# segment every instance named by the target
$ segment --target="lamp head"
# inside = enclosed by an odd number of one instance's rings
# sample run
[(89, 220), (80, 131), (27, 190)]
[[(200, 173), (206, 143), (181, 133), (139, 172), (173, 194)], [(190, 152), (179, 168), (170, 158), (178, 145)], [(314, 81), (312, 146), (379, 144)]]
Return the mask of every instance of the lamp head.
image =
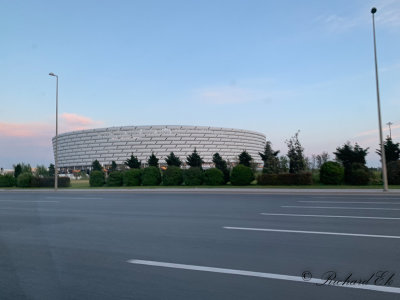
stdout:
[(57, 76), (52, 72), (48, 74), (51, 76)]
[(371, 13), (374, 14), (378, 11), (377, 10), (374, 6), (371, 10)]

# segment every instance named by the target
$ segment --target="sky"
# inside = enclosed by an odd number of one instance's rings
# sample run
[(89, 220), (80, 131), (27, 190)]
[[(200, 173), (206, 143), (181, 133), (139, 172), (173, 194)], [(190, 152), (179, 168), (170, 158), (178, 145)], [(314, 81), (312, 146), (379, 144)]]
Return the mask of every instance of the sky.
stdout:
[(102, 127), (132, 125), (198, 125), (246, 129), (262, 132), (283, 155), (287, 153), (286, 141), (300, 129), (299, 138), (307, 156), (327, 151), (333, 160), (335, 148), (349, 141), (369, 148), (368, 166), (380, 166), (379, 158), (374, 152), (379, 146), (371, 9), (377, 6), (376, 27), (382, 118), (385, 138), (389, 133), (387, 122), (392, 122), (392, 139), (400, 142), (400, 0), (295, 1), (220, 0), (144, 1), (40, 1), (0, 0), (0, 167), (8, 169), (20, 162), (49, 165), (53, 160), (51, 137), (55, 135), (55, 78), (48, 75), (50, 71), (59, 75), (59, 132)]

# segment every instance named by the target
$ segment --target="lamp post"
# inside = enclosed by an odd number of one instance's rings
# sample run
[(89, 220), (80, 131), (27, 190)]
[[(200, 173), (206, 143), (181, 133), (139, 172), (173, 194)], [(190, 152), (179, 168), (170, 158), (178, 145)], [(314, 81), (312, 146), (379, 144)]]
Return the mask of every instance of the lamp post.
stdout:
[(55, 149), (55, 181), (54, 188), (56, 192), (58, 188), (58, 75), (55, 74), (51, 72), (49, 75), (52, 76), (56, 77), (56, 130)]
[(382, 168), (384, 191), (388, 191), (387, 171), (386, 170), (386, 161), (384, 145), (383, 140), (382, 126), (381, 117), (380, 101), (379, 88), (378, 72), (377, 59), (376, 42), (375, 33), (375, 24), (374, 15), (377, 11), (377, 10), (374, 6), (371, 10), (372, 15), (373, 31), (374, 48), (375, 68), (376, 81), (377, 99), (378, 114), (379, 128), (380, 141), (381, 149), (381, 158)]
[(391, 125), (393, 125), (393, 123), (392, 122), (388, 122), (387, 124), (389, 127), (390, 135), (389, 136), (391, 140)]

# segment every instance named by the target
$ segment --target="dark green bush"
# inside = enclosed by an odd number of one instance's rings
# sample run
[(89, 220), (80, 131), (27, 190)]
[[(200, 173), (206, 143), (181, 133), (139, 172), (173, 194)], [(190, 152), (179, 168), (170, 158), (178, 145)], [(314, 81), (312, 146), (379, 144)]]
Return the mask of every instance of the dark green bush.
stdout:
[[(47, 176), (45, 177), (33, 177), (31, 181), (31, 186), (34, 187), (50, 187), (50, 188), (54, 187), (54, 177)], [(68, 177), (58, 177), (58, 187), (69, 187), (70, 185), (70, 178)]]
[(312, 174), (307, 172), (304, 173), (292, 174), (293, 173), (274, 174), (260, 174), (257, 179), (257, 184), (262, 185), (311, 185), (313, 181), (312, 180)]
[(141, 169), (138, 169), (134, 168), (128, 170), (123, 173), (123, 184), (126, 186), (139, 186), (141, 183), (141, 176), (142, 172)]
[(26, 173), (20, 173), (22, 174), (18, 175), (17, 182), (17, 186), (20, 187), (30, 187), (31, 185), (31, 181), (33, 177), (34, 176), (30, 173), (24, 172)]
[(328, 161), (321, 166), (320, 171), (320, 182), (326, 184), (328, 184), (337, 185), (342, 183), (344, 179), (344, 169), (339, 163), (331, 161)]
[(142, 173), (142, 185), (147, 186), (158, 186), (161, 182), (161, 175), (160, 171), (157, 167), (153, 166), (150, 166), (150, 167), (145, 168)]
[(204, 173), (202, 169), (198, 167), (190, 167), (190, 168), (184, 171), (184, 184), (188, 186), (191, 186), (202, 185), (204, 178)]
[(224, 184), (224, 175), (222, 171), (216, 168), (209, 168), (211, 169), (207, 169), (204, 173), (204, 183), (207, 185), (220, 185)]
[(15, 177), (9, 174), (4, 174), (6, 175), (0, 175), (0, 187), (11, 187), (15, 186), (16, 182)]
[(180, 167), (172, 165), (171, 164), (163, 173), (163, 185), (168, 186), (177, 186), (182, 184), (183, 180), (183, 171)]
[(367, 167), (364, 165), (360, 163), (353, 163), (351, 166), (351, 171), (348, 179), (350, 184), (355, 185), (366, 185), (369, 183), (370, 177), (369, 171)]
[(119, 171), (113, 171), (112, 173), (111, 171), (107, 178), (107, 186), (122, 186), (123, 182), (123, 176), (121, 172)]
[(100, 187), (104, 185), (105, 181), (105, 176), (103, 172), (101, 171), (93, 171), (90, 173), (90, 177), (89, 182), (91, 187)]
[(388, 163), (387, 165), (388, 183), (394, 185), (400, 185), (400, 160), (396, 160), (398, 161), (393, 161)]
[(247, 167), (243, 165), (239, 164), (232, 169), (232, 171), (230, 179), (232, 185), (249, 185), (254, 179), (254, 175), (250, 167)]

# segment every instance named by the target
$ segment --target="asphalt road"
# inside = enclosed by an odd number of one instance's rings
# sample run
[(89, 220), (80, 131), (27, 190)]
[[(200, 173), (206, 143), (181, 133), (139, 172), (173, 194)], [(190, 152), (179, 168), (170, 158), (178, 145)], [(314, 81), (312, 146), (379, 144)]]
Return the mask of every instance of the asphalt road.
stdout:
[[(98, 192), (28, 192), (0, 191), (0, 299), (313, 299), (400, 299), (400, 196), (394, 195), (270, 194), (248, 194), (236, 191), (218, 192)], [(336, 272), (336, 282), (332, 276), (331, 272)]]

